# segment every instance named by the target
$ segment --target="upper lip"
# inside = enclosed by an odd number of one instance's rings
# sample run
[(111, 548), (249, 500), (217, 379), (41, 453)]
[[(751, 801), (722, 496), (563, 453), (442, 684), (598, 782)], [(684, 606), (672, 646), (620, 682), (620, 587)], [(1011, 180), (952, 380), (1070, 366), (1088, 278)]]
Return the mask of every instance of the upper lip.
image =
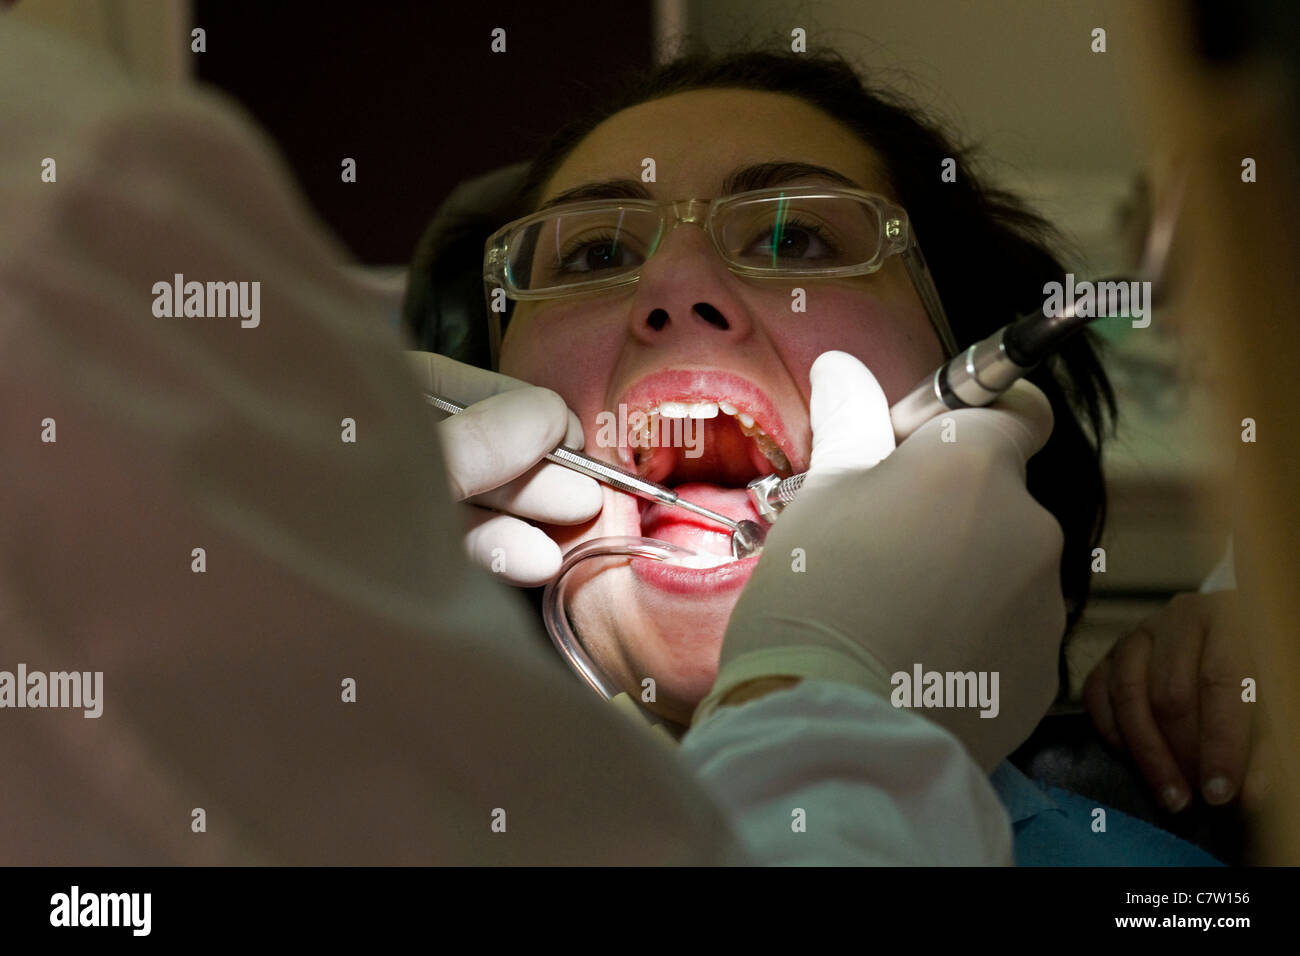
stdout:
[[(640, 377), (626, 388), (616, 403), (632, 411), (646, 411), (668, 401), (686, 402), (723, 401), (752, 416), (756, 425), (774, 441), (786, 456), (795, 473), (807, 470), (804, 456), (794, 447), (784, 420), (773, 399), (754, 381), (736, 372), (717, 368), (681, 368), (663, 370)], [(631, 461), (629, 442), (625, 441), (620, 451), (626, 465)]]

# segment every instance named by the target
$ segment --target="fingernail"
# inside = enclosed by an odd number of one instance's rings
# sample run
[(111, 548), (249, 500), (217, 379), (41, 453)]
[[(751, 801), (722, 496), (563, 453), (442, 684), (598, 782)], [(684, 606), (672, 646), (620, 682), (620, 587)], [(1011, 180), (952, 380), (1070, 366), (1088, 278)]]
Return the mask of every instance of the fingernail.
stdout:
[(1212, 805), (1220, 805), (1229, 801), (1233, 794), (1233, 787), (1229, 780), (1222, 776), (1216, 776), (1202, 785), (1202, 792), (1206, 802)]
[(1168, 785), (1161, 790), (1161, 799), (1170, 813), (1178, 813), (1186, 806), (1190, 799), (1190, 795), (1181, 785)]

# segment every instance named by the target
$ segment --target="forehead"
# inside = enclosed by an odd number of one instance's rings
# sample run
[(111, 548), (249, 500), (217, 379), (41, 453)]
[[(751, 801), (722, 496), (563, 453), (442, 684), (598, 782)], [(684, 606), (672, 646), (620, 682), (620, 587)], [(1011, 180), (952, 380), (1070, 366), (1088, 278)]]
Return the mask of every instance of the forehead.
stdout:
[(542, 191), (542, 202), (585, 183), (626, 178), (640, 180), (645, 158), (655, 159), (656, 182), (645, 184), (651, 193), (662, 198), (712, 198), (719, 194), (723, 180), (734, 169), (762, 162), (791, 161), (823, 166), (849, 177), (865, 190), (891, 196), (887, 174), (878, 156), (849, 128), (820, 110), (795, 97), (776, 93), (731, 89), (689, 91), (639, 104), (609, 117), (582, 140), (556, 170)]

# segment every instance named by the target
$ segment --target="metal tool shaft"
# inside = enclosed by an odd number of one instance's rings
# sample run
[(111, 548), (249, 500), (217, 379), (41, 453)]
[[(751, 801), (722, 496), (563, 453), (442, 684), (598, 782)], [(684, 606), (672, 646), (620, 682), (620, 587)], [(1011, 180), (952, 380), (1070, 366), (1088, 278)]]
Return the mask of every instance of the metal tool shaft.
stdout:
[[(703, 506), (682, 499), (671, 489), (628, 472), (582, 453), (561, 446), (545, 456), (547, 460), (576, 471), (615, 488), (657, 503), (684, 508), (721, 524), (734, 532), (739, 531), (742, 524)], [(449, 399), (430, 393), (425, 393), (426, 400), (436, 408), (453, 415), (464, 411), (467, 406)]]

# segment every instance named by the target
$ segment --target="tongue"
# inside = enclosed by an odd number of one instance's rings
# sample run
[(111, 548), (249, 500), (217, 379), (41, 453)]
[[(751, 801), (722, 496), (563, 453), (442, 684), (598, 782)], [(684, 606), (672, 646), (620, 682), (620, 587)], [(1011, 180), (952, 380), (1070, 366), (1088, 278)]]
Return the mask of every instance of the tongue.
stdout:
[[(679, 507), (650, 503), (641, 516), (643, 535), (704, 553), (731, 556), (731, 531), (723, 525)], [(752, 504), (746, 488), (730, 488), (711, 483), (691, 482), (674, 486), (674, 490), (683, 499), (710, 509), (734, 520), (746, 520), (762, 522)]]

